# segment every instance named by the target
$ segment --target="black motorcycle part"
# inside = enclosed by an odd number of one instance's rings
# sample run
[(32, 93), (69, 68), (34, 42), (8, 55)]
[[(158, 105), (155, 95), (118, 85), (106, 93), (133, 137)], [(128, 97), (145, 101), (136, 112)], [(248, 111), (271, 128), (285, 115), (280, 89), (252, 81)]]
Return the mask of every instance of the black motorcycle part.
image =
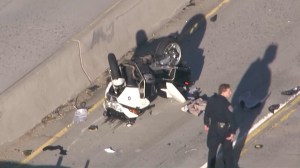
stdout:
[(120, 121), (125, 122), (128, 124), (134, 125), (133, 124), (135, 123), (136, 119), (137, 118), (129, 118), (123, 113), (121, 113), (113, 109), (109, 108), (107, 109), (105, 109), (107, 110), (103, 112), (103, 114), (106, 118), (107, 117), (108, 120), (111, 119), (114, 121), (116, 119)]
[(185, 64), (180, 64), (180, 65), (176, 71), (175, 78), (173, 79), (173, 83), (178, 86), (188, 86), (192, 85), (191, 80), (191, 72), (190, 67), (189, 67)]
[(162, 40), (158, 45), (155, 52), (154, 57), (155, 62), (161, 65), (166, 66), (174, 66), (178, 64), (180, 62), (181, 58), (181, 48), (179, 44), (176, 40), (175, 38), (169, 37), (162, 39)]
[(113, 80), (116, 79), (121, 78), (121, 73), (119, 68), (118, 65), (116, 58), (116, 57), (113, 53), (109, 53), (108, 55), (108, 59), (109, 65), (111, 72), (111, 76)]

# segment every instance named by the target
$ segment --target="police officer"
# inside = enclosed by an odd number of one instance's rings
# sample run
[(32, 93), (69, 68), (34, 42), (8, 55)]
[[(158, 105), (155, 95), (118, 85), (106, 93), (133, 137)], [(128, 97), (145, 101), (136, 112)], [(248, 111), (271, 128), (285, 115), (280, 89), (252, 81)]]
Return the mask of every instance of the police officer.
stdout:
[(234, 137), (236, 130), (236, 125), (234, 121), (233, 108), (231, 104), (228, 100), (232, 93), (231, 89), (229, 84), (221, 84), (219, 87), (218, 94), (215, 94), (210, 98), (208, 100), (204, 116), (204, 128), (207, 133), (208, 131), (207, 141), (207, 145), (209, 150), (208, 154), (208, 158), (207, 167), (210, 168), (215, 168), (216, 162), (216, 158), (219, 145), (221, 144), (223, 149), (223, 159), (225, 168), (234, 168), (233, 157), (233, 149), (232, 145)]

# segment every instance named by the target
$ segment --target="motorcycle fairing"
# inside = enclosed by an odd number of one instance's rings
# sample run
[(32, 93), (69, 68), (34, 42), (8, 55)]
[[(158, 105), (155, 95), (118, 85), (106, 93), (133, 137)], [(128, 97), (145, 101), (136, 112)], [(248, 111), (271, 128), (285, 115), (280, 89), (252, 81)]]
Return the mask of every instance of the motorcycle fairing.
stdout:
[(173, 83), (167, 82), (166, 83), (166, 88), (164, 89), (160, 89), (165, 92), (168, 98), (174, 98), (176, 100), (181, 103), (185, 103), (186, 101), (185, 97), (182, 94), (174, 85)]
[(122, 93), (121, 93), (117, 99), (117, 101), (121, 104), (126, 105), (126, 106), (138, 109), (143, 109), (150, 105), (150, 101), (149, 100), (145, 98), (141, 98), (140, 96), (140, 92), (138, 87), (125, 87), (125, 88)]

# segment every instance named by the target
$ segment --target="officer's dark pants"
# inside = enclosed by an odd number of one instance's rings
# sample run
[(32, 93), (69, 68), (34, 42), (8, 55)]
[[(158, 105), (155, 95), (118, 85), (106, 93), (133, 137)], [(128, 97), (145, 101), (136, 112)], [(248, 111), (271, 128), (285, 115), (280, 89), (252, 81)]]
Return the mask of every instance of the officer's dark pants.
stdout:
[(228, 130), (228, 126), (220, 127), (220, 125), (216, 124), (215, 125), (211, 125), (208, 132), (207, 143), (208, 149), (209, 147), (208, 157), (207, 168), (215, 168), (216, 164), (216, 161), (217, 151), (220, 144), (222, 145), (223, 152), (222, 157), (223, 155), (224, 167), (227, 168), (233, 168), (233, 150), (232, 143), (230, 140), (226, 140), (226, 137), (229, 136)]

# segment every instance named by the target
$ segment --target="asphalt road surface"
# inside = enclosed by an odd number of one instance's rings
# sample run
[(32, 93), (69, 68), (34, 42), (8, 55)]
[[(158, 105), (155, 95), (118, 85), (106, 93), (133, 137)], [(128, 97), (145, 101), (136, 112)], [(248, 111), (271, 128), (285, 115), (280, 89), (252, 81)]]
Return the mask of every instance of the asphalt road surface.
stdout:
[(56, 51), (65, 41), (88, 25), (112, 6), (120, 0), (91, 0), (87, 1), (77, 0), (63, 0), (65, 1), (55, 0), (48, 1), (40, 0), (29, 0), (25, 1), (13, 0), (2, 0), (0, 3), (0, 78), (0, 93), (1, 93), (29, 72)]
[[(209, 5), (201, 0), (196, 0), (196, 6), (191, 6), (184, 10), (169, 23), (162, 26), (161, 30), (154, 35), (158, 38), (179, 30), (182, 36), (181, 40), (184, 56), (193, 69), (193, 79), (197, 80), (195, 85), (201, 88), (203, 93), (210, 96), (216, 91), (219, 84), (225, 82), (231, 84), (233, 91), (232, 100), (235, 106), (236, 118), (240, 127), (237, 133), (236, 157), (239, 167), (274, 168), (286, 167), (293, 168), (300, 164), (299, 157), (300, 151), (299, 138), (299, 97), (295, 98), (273, 115), (269, 113), (268, 108), (271, 104), (283, 103), (290, 99), (290, 96), (280, 95), (281, 91), (289, 89), (299, 85), (300, 59), (300, 50), (298, 46), (300, 37), (300, 15), (298, 11), (300, 7), (300, 2), (296, 0), (243, 0), (220, 1), (220, 5)], [(87, 121), (76, 125), (72, 124), (68, 126), (72, 121), (73, 113), (67, 113), (63, 118), (41, 126), (18, 141), (11, 143), (2, 153), (1, 158), (12, 161), (27, 163), (30, 168), (39, 165), (93, 168), (98, 167), (113, 168), (117, 167), (132, 168), (151, 168), (155, 167), (166, 168), (194, 168), (205, 167), (207, 155), (206, 134), (203, 129), (203, 115), (197, 117), (180, 111), (181, 104), (171, 99), (158, 98), (154, 101), (155, 107), (138, 118), (136, 123), (131, 127), (126, 127), (124, 123), (116, 122), (105, 122), (102, 106), (104, 87), (94, 93), (94, 98), (87, 103), (91, 105), (97, 103), (90, 110), (90, 114)], [(268, 97), (261, 105), (251, 110), (241, 109), (237, 103), (238, 97), (248, 91), (256, 98)], [(22, 156), (22, 150), (33, 149), (33, 153), (28, 157)], [(98, 125), (98, 131), (91, 131), (87, 128), (91, 125)], [(111, 148), (116, 153), (106, 153), (105, 148)], [(257, 126), (266, 116), (270, 118)], [(263, 146), (257, 150), (254, 146), (258, 144)], [(49, 146), (46, 151), (42, 151), (43, 147)], [(217, 166), (222, 167), (222, 163)]]

